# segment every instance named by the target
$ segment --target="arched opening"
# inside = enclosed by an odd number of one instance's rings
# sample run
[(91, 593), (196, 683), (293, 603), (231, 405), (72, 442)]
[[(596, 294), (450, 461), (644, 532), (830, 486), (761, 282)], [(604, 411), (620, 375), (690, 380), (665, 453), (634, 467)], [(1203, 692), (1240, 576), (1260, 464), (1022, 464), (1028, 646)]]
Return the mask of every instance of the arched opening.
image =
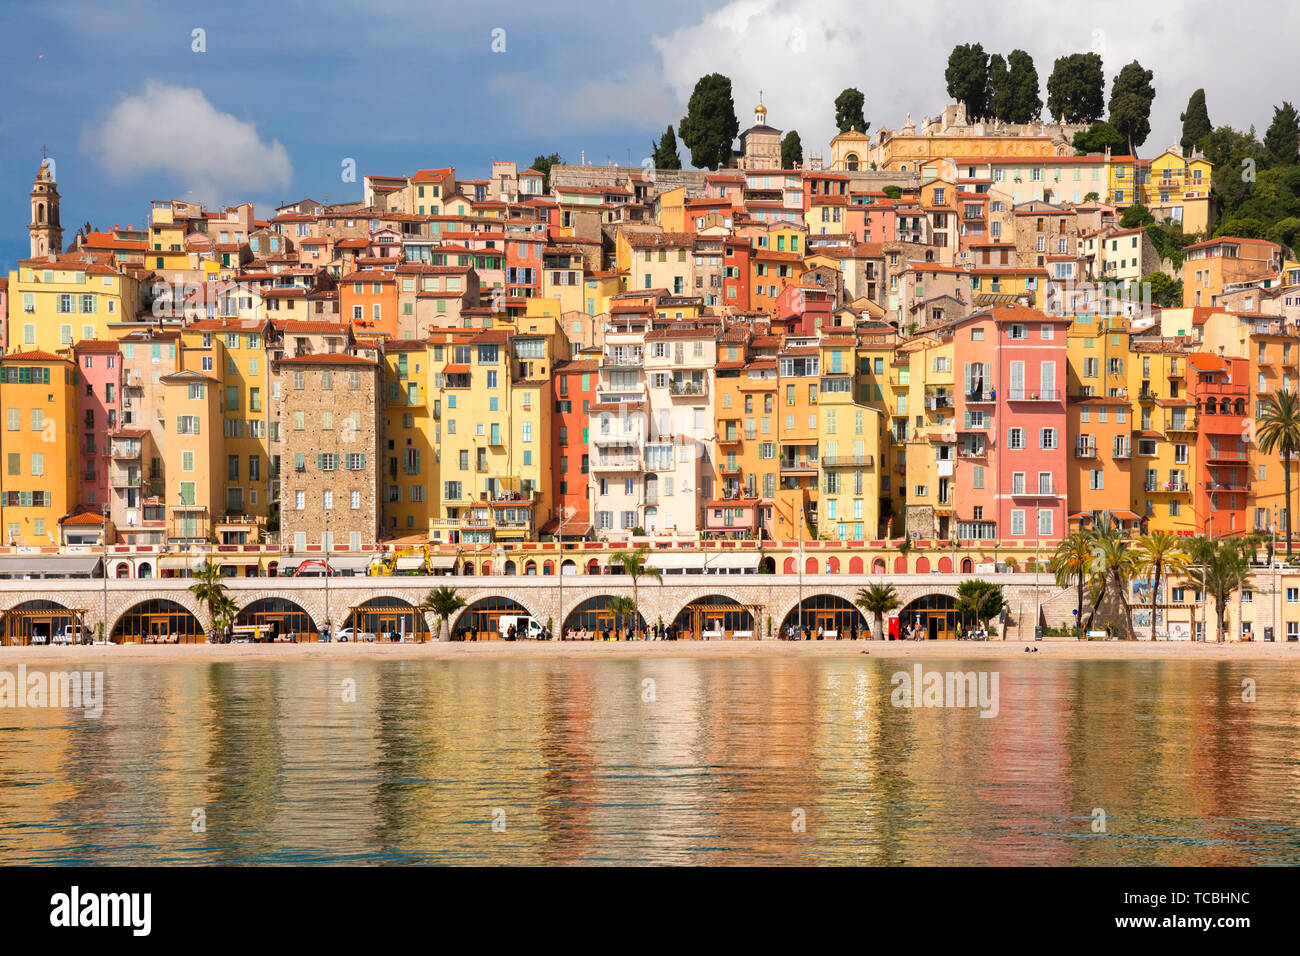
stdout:
[(906, 557), (899, 555), (894, 560), (894, 573), (905, 574), (907, 573), (907, 561)]
[(600, 567), (598, 559), (592, 558), (587, 563), (587, 568), (586, 573), (589, 575), (596, 575), (600, 574)]
[(838, 596), (826, 594), (808, 596), (787, 614), (781, 626), (780, 637), (789, 637), (792, 627), (799, 636), (806, 635), (811, 639), (817, 639), (819, 629), (825, 639), (846, 639), (866, 636), (868, 630), (867, 621), (859, 609), (850, 602)]
[(530, 560), (525, 563), (524, 570), (525, 576), (537, 576), (537, 564), (535, 560)]
[(847, 171), (858, 171), (860, 162), (859, 156), (855, 153), (848, 153), (845, 159)]
[(151, 579), (153, 576), (153, 569), (150, 563), (144, 562), (139, 565), (137, 572), (137, 577), (143, 579)]
[(710, 595), (690, 601), (677, 616), (673, 623), (672, 636), (678, 639), (701, 639), (714, 640), (751, 639), (761, 637), (755, 630), (755, 609), (740, 603), (734, 599), (719, 595)]
[(389, 596), (383, 596), (368, 600), (348, 611), (344, 619), (344, 625), (350, 625), (362, 633), (374, 633), (378, 640), (427, 640), (429, 636), (428, 626), (423, 613), (403, 599)]
[(314, 641), (317, 637), (317, 626), (308, 613), (298, 603), (279, 596), (257, 600), (239, 612), (236, 623), (241, 626), (258, 628), (255, 638), (266, 640)]
[(854, 556), (850, 558), (849, 565), (849, 574), (859, 574), (863, 573), (864, 564), (863, 559), (859, 556)]
[(114, 575), (116, 579), (128, 579), (130, 576), (130, 567), (128, 563), (124, 562), (120, 562), (116, 565)]
[(8, 645), (47, 645), (57, 641), (71, 640), (77, 642), (89, 639), (87, 635), (70, 630), (71, 626), (80, 624), (80, 617), (60, 603), (43, 599), (36, 599), (20, 603), (6, 611), (0, 613), (0, 643)]
[(917, 559), (915, 570), (915, 573), (922, 574), (930, 572), (930, 563), (928, 557), (922, 556)]
[(952, 558), (944, 556), (940, 558), (938, 564), (938, 571), (941, 573), (952, 573)]
[(955, 608), (956, 602), (952, 596), (940, 594), (930, 594), (917, 599), (908, 604), (899, 614), (901, 636), (907, 637), (910, 631), (913, 636), (919, 636), (931, 640), (957, 638), (959, 623)]
[(886, 562), (882, 557), (877, 557), (873, 559), (872, 568), (872, 574), (885, 574), (887, 570)]
[(839, 567), (840, 563), (838, 557), (832, 556), (827, 558), (826, 569), (826, 574), (834, 574), (839, 572)]
[[(609, 606), (614, 597), (606, 594), (589, 598), (580, 603), (566, 618), (564, 629), (565, 635), (571, 639), (584, 636), (575, 632), (586, 632), (585, 637), (600, 639), (606, 634), (612, 637), (616, 629), (626, 629), (633, 626), (633, 622), (629, 620), (616, 620)], [(638, 630), (644, 631), (646, 624), (638, 610), (635, 626)]]
[(115, 643), (197, 643), (204, 639), (202, 627), (196, 616), (183, 606), (169, 599), (150, 599), (136, 604), (120, 617), (114, 627), (111, 640)]
[(775, 558), (769, 555), (762, 558), (759, 565), (759, 573), (766, 574), (776, 574), (776, 565)]
[(45, 221), (45, 208), (43, 203), (37, 203), (37, 213), (38, 211), (37, 220), (38, 224), (43, 224)]
[(472, 576), (475, 574), (473, 562), (467, 561), (462, 565), (461, 574), (465, 576)]
[(453, 634), (453, 639), (475, 641), (500, 639), (500, 618), (504, 615), (529, 616), (528, 610), (520, 603), (510, 598), (502, 596), (490, 596), (472, 602), (457, 620)]
[(806, 574), (816, 574), (818, 570), (818, 565), (816, 557), (808, 557), (805, 559), (804, 572)]
[(577, 564), (571, 559), (565, 559), (561, 565), (561, 573), (566, 576), (577, 574)]
[[(657, 506), (646, 506), (644, 514), (645, 530), (647, 534), (655, 534), (658, 530), (658, 510)], [(657, 488), (657, 483), (647, 482), (647, 495), (651, 488)]]
[(493, 566), (491, 561), (484, 561), (481, 566), (481, 574), (485, 576), (490, 576), (492, 573), (492, 568)]
[(786, 558), (783, 565), (784, 573), (793, 575), (797, 573), (797, 562), (795, 557), (791, 556)]
[(973, 560), (969, 557), (965, 557), (961, 560), (960, 567), (961, 573), (966, 574), (970, 574), (974, 573), (974, 567)]

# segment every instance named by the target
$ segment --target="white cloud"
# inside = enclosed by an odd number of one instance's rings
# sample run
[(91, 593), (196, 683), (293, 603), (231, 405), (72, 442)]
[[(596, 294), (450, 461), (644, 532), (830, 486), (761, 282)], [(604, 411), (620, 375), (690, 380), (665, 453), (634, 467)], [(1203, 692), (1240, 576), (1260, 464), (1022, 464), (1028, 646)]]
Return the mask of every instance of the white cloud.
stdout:
[(858, 0), (733, 0), (700, 20), (653, 40), (665, 78), (683, 113), (696, 79), (715, 70), (730, 77), (741, 130), (750, 125), (760, 89), (773, 127), (799, 130), (805, 153), (826, 149), (834, 130), (834, 97), (851, 85), (866, 94), (866, 115), (873, 133), (883, 125), (897, 130), (908, 111), (918, 124), (924, 115), (936, 115), (947, 101), (943, 72), (954, 44), (980, 42), (989, 53), (1024, 49), (1035, 59), (1043, 102), (1054, 58), (1099, 47), (1105, 64), (1107, 99), (1113, 74), (1135, 58), (1156, 74), (1151, 135), (1140, 152), (1149, 157), (1181, 136), (1179, 116), (1194, 89), (1205, 87), (1212, 122), (1245, 128), (1254, 122), (1262, 133), (1282, 99), (1297, 99), (1289, 47), (1300, 28), (1300, 5), (1270, 11), (1266, 28), (1258, 16), (1225, 16), (1219, 0), (1189, 0), (1173, 13), (1143, 12), (1129, 0), (1096, 0), (1082, 11), (1046, 3), (969, 2), (956, 8), (949, 0), (910, 0), (906, 3), (867, 7)]
[(238, 201), (271, 188), (288, 186), (292, 179), (292, 164), (285, 148), (278, 140), (267, 143), (260, 138), (254, 124), (217, 110), (200, 90), (148, 81), (140, 94), (126, 97), (111, 109), (102, 122), (87, 129), (82, 139), (83, 148), (94, 155), (110, 178), (122, 180), (162, 174), (173, 178), (187, 192), (183, 197), (211, 204)]

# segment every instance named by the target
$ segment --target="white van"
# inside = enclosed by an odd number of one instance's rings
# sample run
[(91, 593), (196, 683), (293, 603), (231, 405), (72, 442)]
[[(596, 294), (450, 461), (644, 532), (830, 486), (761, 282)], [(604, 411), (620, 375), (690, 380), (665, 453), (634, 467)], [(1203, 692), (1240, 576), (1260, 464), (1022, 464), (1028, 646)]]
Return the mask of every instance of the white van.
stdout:
[(70, 624), (55, 633), (52, 643), (58, 645), (91, 643), (91, 635), (89, 629), (79, 624)]
[(498, 621), (498, 629), (501, 639), (508, 639), (510, 627), (514, 626), (516, 630), (515, 639), (547, 640), (549, 636), (543, 624), (528, 615), (502, 615)]

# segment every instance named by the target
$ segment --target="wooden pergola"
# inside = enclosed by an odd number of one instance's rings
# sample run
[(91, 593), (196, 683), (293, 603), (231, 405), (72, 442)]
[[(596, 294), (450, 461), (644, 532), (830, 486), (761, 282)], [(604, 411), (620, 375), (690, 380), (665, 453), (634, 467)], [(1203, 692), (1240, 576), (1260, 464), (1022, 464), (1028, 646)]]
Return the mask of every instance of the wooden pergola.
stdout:
[(30, 645), (33, 625), (46, 624), (49, 630), (47, 639), (52, 641), (56, 622), (67, 620), (80, 626), (83, 632), (88, 633), (85, 623), (85, 616), (90, 612), (86, 608), (40, 608), (16, 607), (0, 612), (0, 633), (3, 633), (5, 643), (11, 645)]

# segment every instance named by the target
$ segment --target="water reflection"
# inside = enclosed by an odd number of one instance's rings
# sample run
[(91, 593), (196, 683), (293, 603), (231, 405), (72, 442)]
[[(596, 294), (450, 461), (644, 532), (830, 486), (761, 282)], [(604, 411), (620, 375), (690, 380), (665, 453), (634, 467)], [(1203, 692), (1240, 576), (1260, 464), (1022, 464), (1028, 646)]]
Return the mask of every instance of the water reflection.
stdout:
[[(679, 659), (134, 664), (106, 669), (104, 714), (98, 721), (63, 710), (0, 709), (0, 862), (397, 862), (562, 864), (592, 862), (835, 864), (1224, 864), (1300, 862), (1300, 767), (1295, 740), (1300, 717), (1300, 668), (1285, 664), (1214, 662), (926, 662), (926, 669), (998, 669), (1001, 695), (998, 717), (982, 719), (976, 710), (896, 708), (890, 704), (891, 674), (907, 665), (880, 659)], [(1257, 701), (1242, 701), (1242, 680), (1255, 680)], [(1094, 810), (1105, 812), (1106, 832), (1093, 832)]]

